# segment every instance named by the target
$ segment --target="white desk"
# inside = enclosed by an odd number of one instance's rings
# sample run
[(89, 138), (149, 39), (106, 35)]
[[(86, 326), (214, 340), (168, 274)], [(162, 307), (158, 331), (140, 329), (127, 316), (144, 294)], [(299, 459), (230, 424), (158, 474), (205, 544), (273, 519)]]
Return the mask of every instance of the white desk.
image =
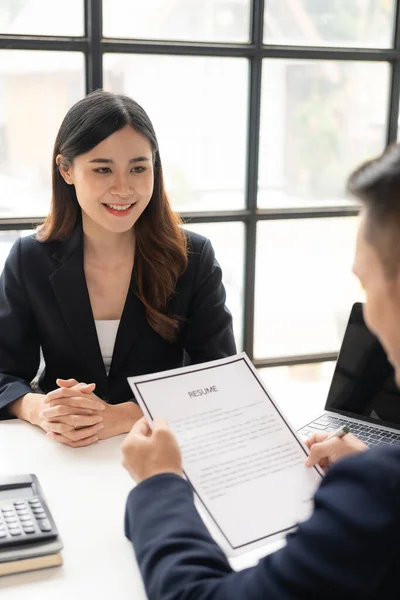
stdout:
[[(4, 577), (0, 578), (0, 600), (37, 600), (86, 600), (92, 597), (122, 600), (146, 600), (145, 594), (130, 542), (125, 538), (123, 525), (126, 496), (134, 484), (122, 466), (120, 446), (124, 436), (99, 442), (87, 448), (73, 449), (48, 440), (40, 429), (18, 420), (0, 422), (0, 474), (35, 473), (39, 478), (64, 544), (62, 567)], [(298, 396), (290, 402), (282, 402), (283, 408), (297, 428), (307, 422), (324, 403), (325, 394), (321, 393), (321, 397), (301, 402)], [(235, 567), (248, 565), (236, 563)]]

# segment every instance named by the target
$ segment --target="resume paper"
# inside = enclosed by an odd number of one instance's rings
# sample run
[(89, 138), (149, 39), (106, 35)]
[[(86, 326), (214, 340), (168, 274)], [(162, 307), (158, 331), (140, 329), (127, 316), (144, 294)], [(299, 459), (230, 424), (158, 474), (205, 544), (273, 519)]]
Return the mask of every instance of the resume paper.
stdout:
[(304, 466), (307, 450), (298, 436), (269, 394), (248, 357), (243, 353), (228, 358), (173, 370), (128, 379), (137, 400), (149, 422), (156, 418), (164, 417), (178, 440), (182, 452), (184, 472), (208, 517), (204, 520), (208, 526), (211, 520), (219, 532), (219, 540), (229, 555), (239, 554), (281, 537), (310, 515), (313, 495), (321, 480), (321, 475), (316, 468), (309, 469)]

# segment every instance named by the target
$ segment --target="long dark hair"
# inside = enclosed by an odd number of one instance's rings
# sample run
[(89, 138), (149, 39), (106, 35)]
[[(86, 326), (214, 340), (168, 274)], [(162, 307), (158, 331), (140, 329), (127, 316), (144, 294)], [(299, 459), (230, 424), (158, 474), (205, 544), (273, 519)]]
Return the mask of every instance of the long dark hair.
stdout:
[(154, 188), (150, 202), (135, 225), (135, 267), (138, 289), (138, 296), (144, 305), (148, 322), (155, 331), (166, 340), (171, 341), (176, 339), (179, 328), (179, 319), (166, 313), (168, 302), (174, 292), (178, 277), (183, 273), (187, 265), (187, 247), (186, 236), (181, 227), (182, 222), (177, 214), (172, 211), (165, 189), (161, 162), (156, 135), (150, 119), (142, 107), (129, 97), (102, 91), (95, 91), (76, 103), (67, 113), (61, 125), (55, 142), (52, 160), (52, 196), (50, 212), (44, 222), (38, 229), (37, 236), (40, 241), (45, 242), (64, 240), (69, 237), (81, 218), (81, 210), (76, 197), (75, 187), (66, 183), (62, 177), (56, 162), (56, 157), (61, 154), (65, 162), (71, 164), (76, 157), (88, 152), (110, 135), (128, 125), (147, 138), (151, 145), (154, 158)]

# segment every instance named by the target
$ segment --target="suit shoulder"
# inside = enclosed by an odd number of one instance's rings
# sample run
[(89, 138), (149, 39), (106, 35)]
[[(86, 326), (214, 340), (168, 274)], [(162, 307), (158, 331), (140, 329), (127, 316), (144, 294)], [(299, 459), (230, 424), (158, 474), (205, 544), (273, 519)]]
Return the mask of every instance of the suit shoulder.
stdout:
[(384, 477), (388, 473), (393, 471), (400, 475), (400, 447), (393, 446), (391, 447), (381, 447), (373, 448), (367, 451), (351, 457), (343, 461), (336, 463), (335, 468), (346, 466), (350, 468), (372, 470), (377, 474), (382, 472)]
[(59, 244), (56, 242), (42, 242), (37, 239), (36, 234), (22, 237), (17, 239), (11, 249), (6, 263), (12, 268), (19, 268), (24, 277), (29, 279), (33, 277), (34, 279), (41, 274), (47, 272), (47, 268), (51, 268), (54, 262), (53, 255)]
[(201, 254), (207, 245), (211, 246), (209, 239), (199, 234), (189, 230), (185, 230), (187, 241), (189, 258), (191, 254)]
[(35, 251), (42, 243), (37, 239), (36, 234), (32, 234), (30, 235), (21, 237), (19, 241), (21, 250), (25, 252), (30, 251)]
[(329, 469), (324, 481), (325, 484), (336, 484), (340, 482), (350, 481), (361, 489), (368, 490), (368, 494), (373, 494), (384, 499), (388, 504), (396, 503), (396, 511), (400, 512), (400, 505), (397, 504), (398, 495), (400, 492), (400, 447), (379, 447), (365, 451), (358, 455), (339, 461)]
[(21, 256), (26, 254), (30, 255), (35, 244), (35, 243), (39, 243), (35, 239), (35, 234), (33, 234), (28, 236), (18, 237), (14, 242), (11, 247), (6, 260), (6, 265), (14, 265), (15, 263), (19, 263)]
[(377, 447), (362, 454), (360, 463), (365, 465), (365, 468), (378, 473), (387, 480), (390, 486), (394, 483), (397, 485), (400, 491), (400, 446), (390, 447)]
[(31, 256), (33, 253), (34, 255), (41, 254), (50, 254), (54, 253), (59, 244), (58, 242), (42, 242), (37, 239), (36, 233), (31, 235), (23, 237), (16, 241), (19, 242), (21, 251), (22, 254)]

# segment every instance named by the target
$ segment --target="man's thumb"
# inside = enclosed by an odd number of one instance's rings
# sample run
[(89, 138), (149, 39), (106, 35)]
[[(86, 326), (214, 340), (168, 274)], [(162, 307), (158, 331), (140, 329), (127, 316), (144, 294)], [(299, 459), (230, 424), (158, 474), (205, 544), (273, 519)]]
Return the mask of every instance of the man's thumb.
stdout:
[(158, 430), (165, 429), (169, 429), (167, 421), (165, 418), (157, 418), (159, 419), (154, 419), (152, 424), (153, 430), (153, 431)]
[(310, 467), (318, 463), (320, 459), (326, 456), (326, 452), (323, 449), (322, 443), (314, 443), (310, 449), (310, 453), (306, 461), (305, 462), (306, 467)]

